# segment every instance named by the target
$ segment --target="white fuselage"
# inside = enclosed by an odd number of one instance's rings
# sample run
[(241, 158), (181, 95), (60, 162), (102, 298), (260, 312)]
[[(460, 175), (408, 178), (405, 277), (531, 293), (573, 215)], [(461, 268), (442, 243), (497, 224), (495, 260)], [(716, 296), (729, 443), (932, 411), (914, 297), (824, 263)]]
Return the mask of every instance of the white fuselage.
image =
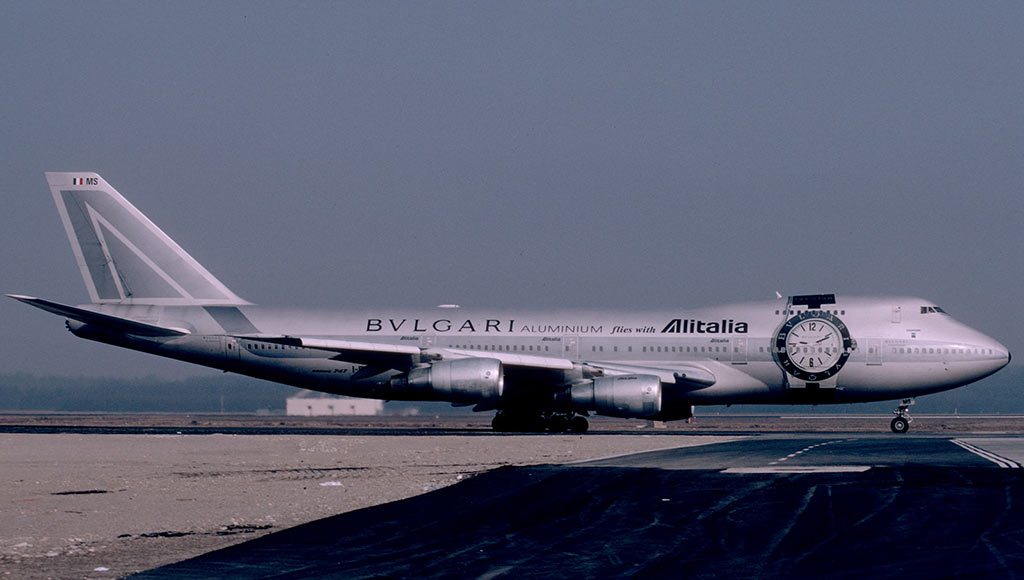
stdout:
[[(297, 336), (409, 346), (483, 357), (540, 357), (626, 370), (705, 370), (716, 379), (708, 388), (664, 388), (665, 409), (669, 416), (674, 408), (695, 405), (747, 403), (837, 403), (899, 399), (955, 388), (991, 374), (1007, 364), (1011, 355), (1001, 343), (954, 320), (925, 299), (896, 297), (840, 298), (835, 303), (815, 308), (788, 306), (785, 300), (740, 304), (686, 311), (640, 312), (577, 311), (499, 311), (444, 308), (416, 311), (377, 310), (333, 312), (278, 310), (256, 307), (149, 307), (149, 317), (140, 317), (134, 306), (84, 306), (92, 309), (161, 326), (186, 329), (191, 334), (177, 338), (148, 339), (132, 337), (124, 346), (248, 375), (327, 392), (390, 399), (407, 398), (387, 390), (387, 383), (399, 372), (346, 361), (335, 352), (268, 342), (243, 336)], [(847, 327), (851, 343), (845, 365), (831, 376), (788, 373), (780, 363), (779, 331), (795, 314), (828, 312)], [(520, 377), (508, 386), (521, 391), (528, 388), (528, 377)]]

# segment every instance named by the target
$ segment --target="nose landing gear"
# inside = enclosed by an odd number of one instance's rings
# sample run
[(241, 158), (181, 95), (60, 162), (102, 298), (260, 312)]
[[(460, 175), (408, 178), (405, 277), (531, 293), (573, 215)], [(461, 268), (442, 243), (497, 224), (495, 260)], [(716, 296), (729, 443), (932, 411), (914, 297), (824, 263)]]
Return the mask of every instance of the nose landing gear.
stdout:
[(909, 426), (912, 420), (909, 414), (909, 407), (914, 405), (915, 401), (912, 397), (908, 399), (903, 399), (894, 412), (896, 416), (891, 422), (890, 426), (893, 433), (903, 434), (909, 430)]

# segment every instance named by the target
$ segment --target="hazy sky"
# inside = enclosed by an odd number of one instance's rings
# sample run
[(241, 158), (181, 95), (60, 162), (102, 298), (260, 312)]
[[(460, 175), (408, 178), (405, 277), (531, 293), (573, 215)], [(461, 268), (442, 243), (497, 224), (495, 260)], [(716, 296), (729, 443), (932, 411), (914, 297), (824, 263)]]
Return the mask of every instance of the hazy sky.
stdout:
[[(1024, 354), (1020, 299), (1024, 284), (1024, 4), (1014, 2), (387, 3), (4, 2), (0, 8), (0, 151), (7, 174), (0, 191), (5, 209), (0, 235), (0, 290), (78, 303), (88, 300), (42, 173), (48, 170), (98, 171), (234, 291), (257, 304), (339, 306), (344, 305), (677, 308), (775, 297), (773, 292), (918, 295), (932, 299), (962, 320)], [(211, 371), (75, 339), (56, 317), (4, 298), (1, 304), (0, 372), (175, 377)]]

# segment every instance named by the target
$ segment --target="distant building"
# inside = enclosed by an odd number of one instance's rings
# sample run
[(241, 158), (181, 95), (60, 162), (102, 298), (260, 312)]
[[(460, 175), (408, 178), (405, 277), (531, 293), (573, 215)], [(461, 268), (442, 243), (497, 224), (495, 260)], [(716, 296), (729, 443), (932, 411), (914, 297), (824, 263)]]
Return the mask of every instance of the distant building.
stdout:
[(310, 391), (301, 391), (298, 395), (286, 399), (286, 414), (290, 416), (315, 416), (354, 415), (371, 416), (383, 414), (383, 401), (371, 399), (364, 399), (327, 395)]

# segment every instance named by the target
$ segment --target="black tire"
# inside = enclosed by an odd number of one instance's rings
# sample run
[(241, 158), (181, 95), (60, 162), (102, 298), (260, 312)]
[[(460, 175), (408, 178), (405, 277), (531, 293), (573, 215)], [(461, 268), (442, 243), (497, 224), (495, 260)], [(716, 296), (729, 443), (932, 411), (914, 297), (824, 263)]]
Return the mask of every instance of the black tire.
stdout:
[(547, 420), (547, 427), (550, 432), (555, 433), (564, 433), (570, 430), (570, 421), (567, 417), (561, 416), (554, 416)]
[(585, 417), (577, 415), (569, 421), (569, 431), (573, 433), (586, 433), (589, 428), (589, 423)]
[(517, 433), (528, 432), (544, 432), (547, 424), (539, 417), (518, 414), (498, 413), (492, 420), (492, 429), (499, 432), (513, 432)]
[(497, 413), (492, 420), (492, 430), (500, 432), (506, 432), (510, 431), (510, 422), (507, 417), (500, 413)]
[(901, 434), (906, 433), (909, 429), (909, 421), (906, 419), (901, 417), (897, 417), (892, 420), (891, 425), (891, 429), (893, 433)]

